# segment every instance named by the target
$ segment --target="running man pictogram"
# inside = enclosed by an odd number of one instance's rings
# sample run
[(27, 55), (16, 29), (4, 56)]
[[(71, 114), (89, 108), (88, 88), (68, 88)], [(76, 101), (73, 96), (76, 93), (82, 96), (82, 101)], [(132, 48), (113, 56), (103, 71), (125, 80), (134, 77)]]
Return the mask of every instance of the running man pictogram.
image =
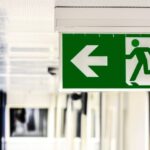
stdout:
[(150, 70), (148, 68), (148, 60), (147, 60), (145, 52), (148, 52), (150, 55), (150, 48), (148, 47), (139, 47), (140, 43), (139, 40), (135, 39), (132, 41), (132, 46), (134, 46), (135, 47), (133, 51), (128, 55), (126, 55), (126, 59), (132, 59), (135, 55), (137, 58), (138, 62), (134, 71), (130, 79), (131, 83), (134, 85), (139, 85), (135, 82), (134, 82), (136, 79), (142, 67), (143, 67), (145, 75), (146, 74), (150, 74)]

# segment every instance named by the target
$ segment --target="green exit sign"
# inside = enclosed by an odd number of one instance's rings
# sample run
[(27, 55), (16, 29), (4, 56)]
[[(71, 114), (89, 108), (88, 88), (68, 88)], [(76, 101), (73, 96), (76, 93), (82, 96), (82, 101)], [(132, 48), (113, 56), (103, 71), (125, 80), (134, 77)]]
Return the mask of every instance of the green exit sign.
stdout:
[(121, 88), (125, 89), (128, 88), (150, 88), (150, 34), (62, 34), (62, 82), (63, 89), (101, 89), (110, 88), (112, 89), (117, 88)]

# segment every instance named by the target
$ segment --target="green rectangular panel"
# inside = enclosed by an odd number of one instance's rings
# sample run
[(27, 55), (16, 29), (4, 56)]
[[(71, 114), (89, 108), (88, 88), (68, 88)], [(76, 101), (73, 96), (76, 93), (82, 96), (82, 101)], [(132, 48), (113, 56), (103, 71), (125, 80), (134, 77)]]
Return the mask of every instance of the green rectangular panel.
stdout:
[(62, 75), (63, 89), (95, 89), (112, 88), (110, 89), (117, 88), (150, 88), (150, 34), (62, 34)]

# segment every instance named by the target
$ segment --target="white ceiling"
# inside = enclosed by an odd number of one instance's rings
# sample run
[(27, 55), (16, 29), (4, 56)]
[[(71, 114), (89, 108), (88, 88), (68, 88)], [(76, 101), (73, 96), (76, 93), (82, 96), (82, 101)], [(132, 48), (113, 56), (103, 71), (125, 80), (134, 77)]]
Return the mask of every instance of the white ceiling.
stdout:
[(99, 6), (123, 6), (132, 7), (130, 6), (137, 7), (149, 7), (150, 5), (150, 0), (56, 0), (56, 6), (94, 6), (98, 7)]

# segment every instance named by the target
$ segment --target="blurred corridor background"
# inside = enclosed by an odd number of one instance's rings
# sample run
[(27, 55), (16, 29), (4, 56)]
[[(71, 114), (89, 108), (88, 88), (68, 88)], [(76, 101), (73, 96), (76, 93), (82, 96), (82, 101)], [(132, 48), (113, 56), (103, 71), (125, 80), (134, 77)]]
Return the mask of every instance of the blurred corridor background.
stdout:
[(149, 136), (149, 97), (148, 92), (98, 92), (58, 93), (50, 93), (44, 96), (37, 93), (30, 93), (27, 95), (11, 94), (7, 93), (7, 99), (4, 92), (1, 92), (0, 101), (1, 99), (1, 115), (0, 119), (2, 134), (2, 143), (1, 141), (2, 150), (15, 150), (36, 149), (40, 150), (42, 149), (49, 150), (47, 149), (60, 150), (89, 150), (93, 149), (100, 150), (130, 150), (134, 149), (139, 150), (143, 149), (148, 150)]

